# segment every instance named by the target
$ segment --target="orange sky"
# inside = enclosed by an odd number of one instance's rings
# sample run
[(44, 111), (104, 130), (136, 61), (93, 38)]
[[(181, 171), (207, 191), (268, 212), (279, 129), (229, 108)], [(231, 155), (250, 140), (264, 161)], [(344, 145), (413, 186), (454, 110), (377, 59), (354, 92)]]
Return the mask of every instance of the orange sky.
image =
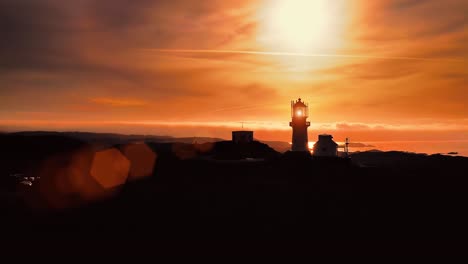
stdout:
[(290, 132), (288, 125), (290, 100), (300, 97), (310, 104), (311, 135), (326, 132), (341, 137), (349, 136), (361, 141), (372, 140), (468, 140), (468, 2), (464, 0), (403, 0), (357, 1), (251, 0), (194, 1), (184, 0), (159, 1), (103, 0), (98, 1), (26, 0), (0, 0), (0, 130), (80, 130), (131, 133), (170, 134), (176, 136), (214, 136), (227, 138), (232, 127), (239, 128), (242, 121), (246, 127), (258, 131), (257, 136), (270, 140), (289, 140)]

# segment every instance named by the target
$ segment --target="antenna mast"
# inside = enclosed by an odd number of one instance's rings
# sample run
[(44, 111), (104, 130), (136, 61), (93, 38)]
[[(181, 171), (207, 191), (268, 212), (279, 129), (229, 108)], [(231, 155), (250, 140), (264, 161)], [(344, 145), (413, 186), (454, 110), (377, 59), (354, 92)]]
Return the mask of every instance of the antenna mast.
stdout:
[(345, 145), (345, 156), (348, 157), (349, 153), (349, 138), (346, 138)]

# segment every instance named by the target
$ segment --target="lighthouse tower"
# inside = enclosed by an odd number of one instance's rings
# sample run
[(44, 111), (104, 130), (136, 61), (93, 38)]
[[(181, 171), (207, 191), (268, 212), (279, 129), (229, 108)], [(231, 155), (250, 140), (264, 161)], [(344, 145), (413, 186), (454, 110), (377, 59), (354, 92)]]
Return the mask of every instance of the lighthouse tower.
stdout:
[(308, 144), (308, 138), (307, 129), (310, 125), (310, 122), (307, 121), (308, 115), (308, 104), (305, 104), (300, 98), (296, 101), (291, 101), (291, 111), (292, 121), (289, 123), (293, 130), (292, 137), (292, 151), (309, 151)]

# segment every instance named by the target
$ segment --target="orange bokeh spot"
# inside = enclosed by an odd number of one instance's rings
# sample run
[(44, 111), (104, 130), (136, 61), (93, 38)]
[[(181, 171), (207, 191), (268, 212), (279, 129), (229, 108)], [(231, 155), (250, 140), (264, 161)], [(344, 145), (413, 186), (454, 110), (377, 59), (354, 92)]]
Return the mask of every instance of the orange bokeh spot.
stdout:
[(187, 159), (191, 159), (196, 157), (197, 155), (197, 151), (194, 146), (195, 145), (190, 144), (180, 143), (174, 143), (172, 146), (172, 151), (178, 158), (183, 160)]
[(90, 172), (92, 177), (104, 188), (112, 188), (121, 185), (125, 183), (130, 170), (130, 162), (121, 152), (114, 148), (96, 152), (94, 156)]
[(194, 147), (199, 153), (204, 154), (209, 152), (213, 149), (214, 145), (214, 143), (210, 142), (205, 142), (207, 143), (198, 144), (194, 144)]
[(41, 179), (37, 184), (37, 192), (31, 193), (27, 202), (33, 207), (63, 208), (79, 206), (83, 203), (95, 200), (103, 197), (108, 194), (103, 189), (90, 175), (90, 168), (94, 155), (94, 151), (89, 148), (84, 148), (73, 152), (52, 156), (42, 162), (39, 167), (36, 176)]
[(153, 174), (155, 163), (158, 156), (145, 144), (129, 144), (122, 147), (122, 152), (126, 158), (130, 161), (130, 165), (129, 180), (133, 180), (138, 179), (149, 176)]

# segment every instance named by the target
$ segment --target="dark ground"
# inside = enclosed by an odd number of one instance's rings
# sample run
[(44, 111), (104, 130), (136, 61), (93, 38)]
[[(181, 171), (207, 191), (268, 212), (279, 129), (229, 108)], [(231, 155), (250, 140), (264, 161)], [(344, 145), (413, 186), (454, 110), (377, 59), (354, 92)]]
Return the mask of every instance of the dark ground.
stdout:
[[(374, 255), (402, 253), (428, 255), (464, 253), (467, 239), (467, 214), (468, 158), (393, 152), (365, 152), (352, 155), (351, 159), (316, 159), (304, 154), (288, 153), (280, 154), (259, 142), (240, 146), (228, 142), (206, 143), (197, 147), (190, 144), (146, 143), (157, 156), (151, 176), (132, 181), (111, 190), (104, 190), (91, 180), (86, 186), (95, 193), (100, 190), (100, 195), (79, 196), (79, 191), (44, 194), (44, 190), (51, 191), (58, 178), (71, 177), (65, 171), (74, 161), (75, 153), (81, 153), (85, 173), (81, 176), (88, 179), (94, 151), (88, 144), (76, 139), (55, 135), (41, 136), (1, 135), (1, 198), (3, 234), (1, 239), (13, 250), (38, 253), (67, 252), (76, 254), (96, 252), (114, 255), (128, 253), (161, 255), (171, 254), (182, 255), (255, 254), (276, 255), (289, 254)], [(41, 179), (31, 187), (18, 184), (9, 176), (14, 173), (34, 176), (41, 175)], [(51, 157), (60, 157), (54, 164), (61, 168), (43, 173), (44, 164)], [(243, 157), (266, 158), (262, 160), (240, 161)], [(125, 146), (115, 146), (122, 151)]]

